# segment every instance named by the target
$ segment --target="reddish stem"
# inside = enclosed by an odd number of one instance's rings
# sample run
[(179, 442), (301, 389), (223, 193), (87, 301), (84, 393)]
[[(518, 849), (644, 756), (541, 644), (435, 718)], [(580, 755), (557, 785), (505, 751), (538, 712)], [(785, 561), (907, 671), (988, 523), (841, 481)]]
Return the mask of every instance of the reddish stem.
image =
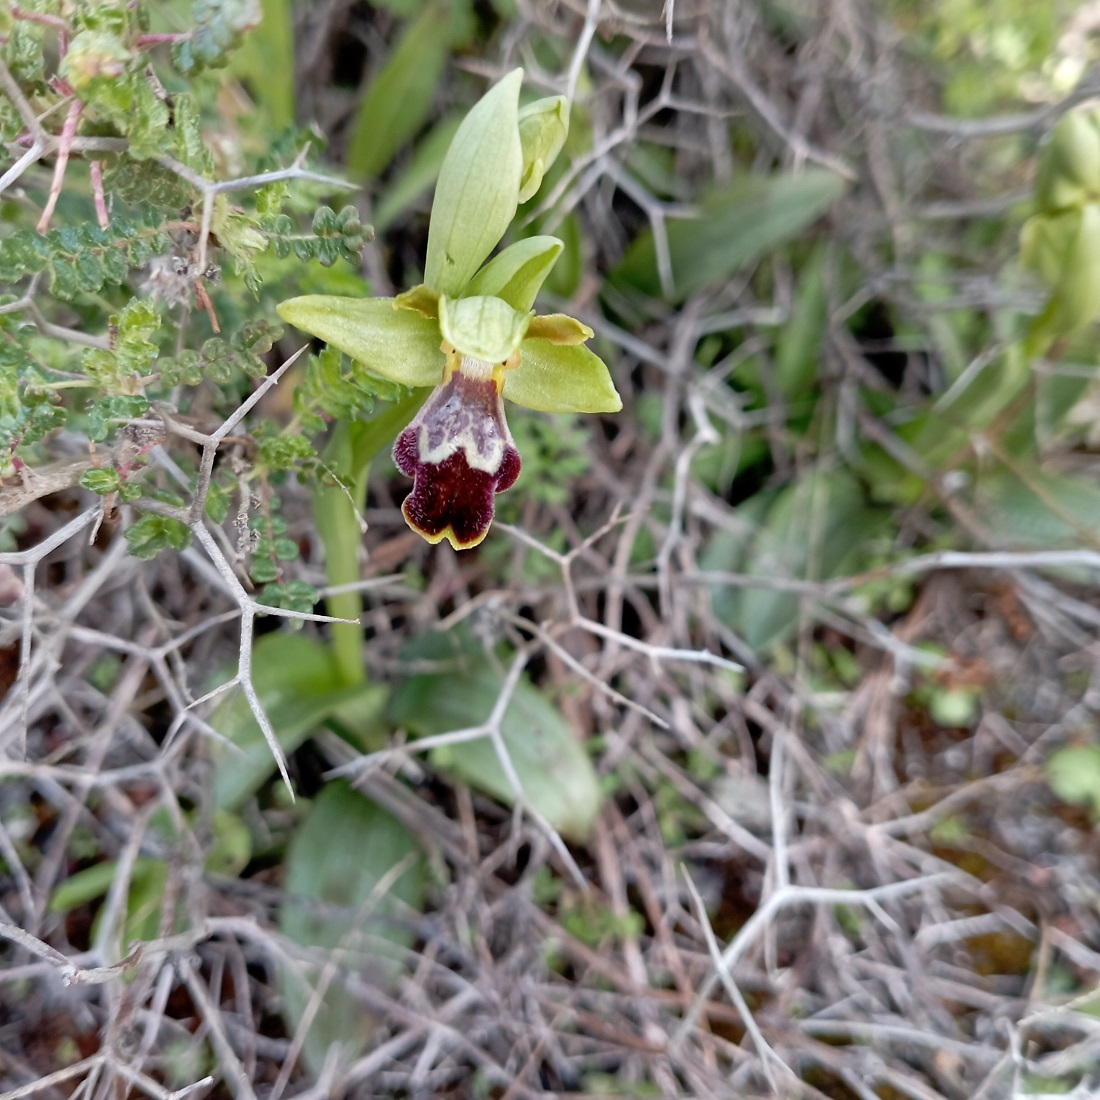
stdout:
[(54, 28), (64, 35), (68, 32), (68, 24), (60, 17), (13, 7), (10, 12), (14, 18), (37, 23)]
[(49, 196), (41, 217), (36, 228), (40, 234), (44, 234), (48, 228), (50, 220), (60, 194), (73, 140), (74, 140), (80, 115), (84, 105), (78, 100), (74, 100), (69, 109), (59, 139), (58, 154)]
[(196, 301), (200, 309), (204, 311), (208, 316), (214, 333), (219, 334), (220, 330), (213, 303), (200, 277), (194, 284), (194, 289)]
[(105, 230), (109, 224), (109, 219), (106, 207), (103, 184), (103, 169), (101, 161), (93, 160), (90, 164), (90, 176), (98, 224)]
[(182, 32), (180, 33), (152, 33), (140, 35), (135, 41), (135, 46), (139, 49), (166, 43), (174, 43), (187, 40), (192, 37), (192, 32)]

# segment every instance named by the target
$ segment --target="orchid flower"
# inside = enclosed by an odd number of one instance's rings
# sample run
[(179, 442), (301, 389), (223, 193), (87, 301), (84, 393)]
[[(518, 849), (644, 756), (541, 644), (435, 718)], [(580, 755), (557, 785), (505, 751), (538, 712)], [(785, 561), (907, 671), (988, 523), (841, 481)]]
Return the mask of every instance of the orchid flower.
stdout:
[(411, 422), (398, 436), (393, 453), (397, 468), (415, 481), (401, 511), (409, 525), (432, 544), (447, 539), (456, 550), (475, 546), (483, 540), (493, 519), (495, 494), (512, 487), (521, 463), (506, 422), (502, 397), (532, 409), (551, 412), (615, 412), (622, 406), (605, 364), (583, 344), (594, 335), (586, 325), (561, 313), (536, 317), (531, 308), (563, 245), (547, 235), (518, 241), (485, 263), (513, 219), (517, 206), (537, 191), (544, 172), (565, 143), (567, 108), (561, 96), (536, 102), (520, 111), (518, 101), (522, 70), (515, 70), (492, 88), (469, 113), (456, 134), (441, 168), (430, 223), (424, 283), (394, 298), (363, 299), (318, 295), (290, 299), (279, 306), (280, 317), (347, 353), (367, 371), (411, 387), (435, 387)]

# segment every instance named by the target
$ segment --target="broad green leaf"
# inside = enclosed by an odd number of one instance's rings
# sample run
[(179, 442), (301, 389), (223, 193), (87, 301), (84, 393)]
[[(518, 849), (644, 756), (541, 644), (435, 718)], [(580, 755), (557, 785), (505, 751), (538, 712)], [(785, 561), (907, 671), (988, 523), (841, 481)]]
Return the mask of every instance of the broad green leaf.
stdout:
[[(585, 840), (598, 814), (602, 796), (595, 770), (583, 747), (563, 717), (526, 677), (520, 677), (501, 722), (502, 737), (526, 798), (550, 823), (569, 838)], [(488, 719), (503, 689), (503, 675), (473, 642), (452, 636), (433, 636), (414, 644), (405, 655), (454, 662), (449, 671), (411, 677), (394, 693), (389, 712), (390, 721), (417, 736), (435, 735), (478, 726)], [(515, 796), (489, 737), (437, 749), (431, 754), (432, 763), (510, 805)]]
[(406, 29), (382, 68), (371, 83), (357, 112), (347, 157), (348, 169), (355, 175), (368, 178), (376, 176), (388, 166), (397, 150), (417, 133), (427, 118), (446, 60), (452, 34), (445, 4), (433, 2), (426, 5), (419, 18)]
[[(741, 541), (724, 531), (717, 534), (703, 556), (704, 569), (739, 572), (757, 576), (825, 580), (851, 569), (860, 559), (864, 543), (878, 534), (882, 518), (867, 506), (858, 483), (847, 472), (839, 471), (811, 471), (799, 481), (772, 495), (760, 494), (738, 510), (757, 530)], [(802, 605), (800, 595), (764, 586), (717, 590), (713, 598), (714, 612), (745, 639), (753, 649), (761, 653), (788, 639), (798, 626)]]
[(456, 298), (506, 232), (517, 208), (523, 155), (518, 130), (518, 97), (523, 71), (518, 68), (499, 81), (472, 108), (460, 126), (443, 162), (437, 185), (429, 228), (424, 283), (439, 292)]
[(787, 400), (792, 401), (804, 397), (814, 384), (823, 355), (822, 341), (826, 325), (826, 305), (824, 280), (825, 246), (817, 246), (801, 270), (790, 318), (777, 335), (774, 359), (775, 382), (778, 389)]
[[(341, 975), (353, 973), (371, 986), (391, 985), (402, 968), (403, 953), (415, 939), (413, 922), (423, 907), (425, 870), (417, 842), (397, 819), (350, 788), (345, 782), (329, 783), (315, 800), (288, 849), (283, 884), (286, 897), (280, 915), (281, 932), (300, 945), (322, 949), (326, 957), (336, 951), (339, 964), (304, 1043), (303, 1060), (313, 1074), (319, 1073), (333, 1044), (340, 1044), (345, 1066), (366, 1046), (375, 1019), (345, 986)], [(288, 1024), (293, 1031), (299, 1027), (315, 984), (284, 966), (279, 974)]]
[[(824, 169), (810, 169), (796, 175), (746, 176), (703, 198), (697, 218), (667, 220), (667, 233), (673, 282), (672, 299), (678, 302), (699, 290), (721, 282), (796, 236), (820, 216), (841, 194), (845, 186), (841, 177)], [(635, 241), (612, 276), (613, 280), (654, 296), (662, 292), (652, 231), (647, 231)]]
[(276, 308), (282, 319), (342, 350), (375, 374), (411, 387), (435, 386), (441, 381), (444, 362), (438, 323), (411, 310), (394, 308), (394, 298), (361, 299), (322, 295), (311, 295), (285, 300)]
[[(291, 753), (319, 726), (344, 707), (356, 701), (373, 702), (376, 714), (384, 701), (384, 687), (359, 684), (348, 687), (331, 652), (319, 642), (300, 634), (272, 633), (257, 640), (253, 648), (251, 679), (284, 753)], [(262, 785), (275, 769), (275, 762), (244, 694), (237, 688), (215, 711), (210, 724), (236, 747), (213, 743), (211, 753), (215, 767), (213, 780), (215, 804), (221, 808), (233, 808)]]
[(491, 295), (500, 298), (517, 311), (526, 312), (532, 308), (543, 283), (563, 249), (562, 241), (550, 236), (533, 236), (517, 242), (507, 247), (485, 265), (467, 285), (463, 296)]
[(524, 407), (547, 412), (609, 413), (622, 409), (621, 399), (602, 360), (584, 345), (558, 345), (544, 339), (526, 339), (521, 346), (522, 364), (520, 369), (506, 372), (503, 392), (505, 397)]
[(445, 155), (459, 127), (462, 116), (456, 113), (443, 118), (418, 142), (406, 167), (389, 183), (379, 199), (371, 220), (379, 236), (393, 223), (435, 182)]
[(1100, 527), (1100, 489), (1092, 478), (1067, 474), (1052, 474), (1038, 469), (1022, 455), (1013, 469), (983, 470), (975, 486), (974, 511), (988, 531), (994, 545), (1042, 549), (1076, 547)]
[(1046, 770), (1049, 784), (1055, 795), (1066, 802), (1091, 804), (1090, 809), (1092, 818), (1100, 820), (1100, 746), (1071, 746), (1054, 751), (1046, 762)]

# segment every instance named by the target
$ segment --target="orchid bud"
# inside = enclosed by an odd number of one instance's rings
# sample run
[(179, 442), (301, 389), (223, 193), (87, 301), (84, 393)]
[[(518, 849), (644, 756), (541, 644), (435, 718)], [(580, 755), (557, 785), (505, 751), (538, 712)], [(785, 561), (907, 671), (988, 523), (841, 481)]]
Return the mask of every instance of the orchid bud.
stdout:
[(1061, 119), (1054, 129), (1049, 142), (1042, 152), (1036, 180), (1036, 198), (1039, 209), (1045, 213), (1055, 213), (1080, 206), (1100, 196), (1100, 117), (1094, 109), (1071, 111)]
[(521, 109), (519, 113), (519, 132), (523, 158), (523, 167), (520, 184), (519, 202), (525, 202), (537, 192), (547, 171), (562, 150), (568, 133), (569, 121), (569, 105), (564, 96), (542, 98)]

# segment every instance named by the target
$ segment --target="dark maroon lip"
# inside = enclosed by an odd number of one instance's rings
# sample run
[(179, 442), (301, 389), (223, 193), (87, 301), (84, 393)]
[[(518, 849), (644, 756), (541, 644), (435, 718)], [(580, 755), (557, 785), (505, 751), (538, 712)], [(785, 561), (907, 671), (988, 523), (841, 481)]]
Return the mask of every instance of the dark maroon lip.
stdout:
[(471, 379), (456, 369), (431, 395), (412, 422), (398, 437), (392, 454), (399, 470), (414, 479), (414, 487), (401, 509), (409, 525), (432, 544), (447, 538), (456, 549), (473, 547), (483, 540), (493, 519), (495, 494), (511, 488), (520, 473), (521, 463), (506, 422), (497, 379)]

